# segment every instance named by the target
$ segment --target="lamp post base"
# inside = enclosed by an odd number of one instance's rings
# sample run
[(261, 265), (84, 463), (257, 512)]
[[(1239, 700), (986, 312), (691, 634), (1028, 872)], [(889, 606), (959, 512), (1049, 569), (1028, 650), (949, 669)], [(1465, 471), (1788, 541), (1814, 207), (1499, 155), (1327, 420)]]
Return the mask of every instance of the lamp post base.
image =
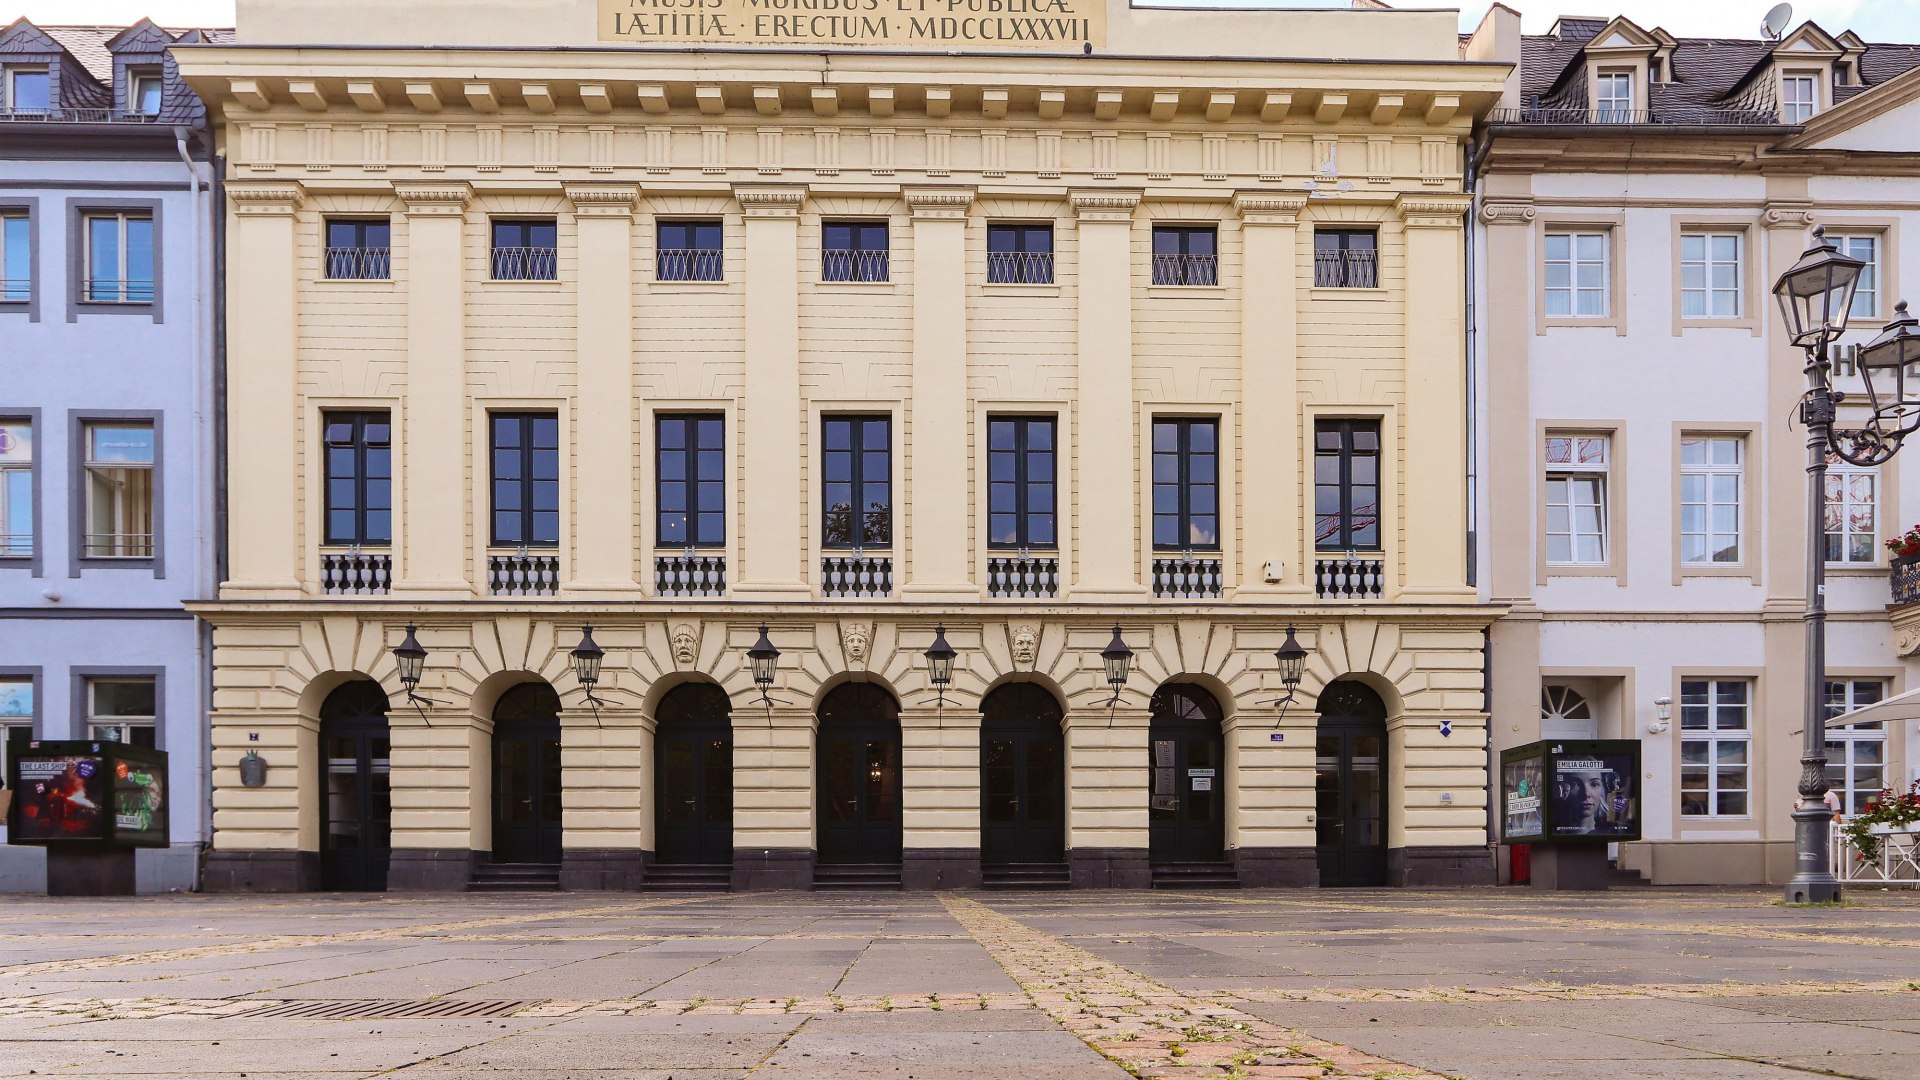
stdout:
[(1831, 872), (1829, 812), (1822, 803), (1804, 801), (1793, 813), (1795, 824), (1797, 872), (1790, 879), (1785, 889), (1786, 903), (1838, 903), (1842, 898), (1842, 884)]

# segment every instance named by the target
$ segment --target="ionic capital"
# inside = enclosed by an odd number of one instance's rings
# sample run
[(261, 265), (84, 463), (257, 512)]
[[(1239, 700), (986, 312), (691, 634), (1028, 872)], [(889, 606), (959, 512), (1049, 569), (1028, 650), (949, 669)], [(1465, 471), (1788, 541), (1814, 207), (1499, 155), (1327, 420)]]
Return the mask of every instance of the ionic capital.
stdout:
[(1480, 212), (1481, 221), (1489, 225), (1527, 225), (1534, 221), (1538, 210), (1531, 199), (1500, 198), (1483, 201)]

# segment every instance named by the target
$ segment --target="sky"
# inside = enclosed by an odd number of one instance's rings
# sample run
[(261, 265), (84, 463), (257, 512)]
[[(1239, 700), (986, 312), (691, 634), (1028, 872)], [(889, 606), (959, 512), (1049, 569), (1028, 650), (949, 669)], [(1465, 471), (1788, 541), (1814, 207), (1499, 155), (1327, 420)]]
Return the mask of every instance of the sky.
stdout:
[[(1544, 33), (1559, 14), (1607, 15), (1624, 14), (1645, 26), (1661, 26), (1675, 35), (1755, 37), (1770, 0), (1504, 0), (1525, 15), (1527, 32)], [(128, 25), (145, 15), (170, 26), (232, 26), (235, 0), (0, 0), (0, 26), (22, 16), (49, 23)], [(1920, 38), (1920, 0), (1797, 0), (1793, 25), (1810, 18), (1835, 33), (1851, 28), (1870, 41), (1914, 41)], [(1462, 29), (1471, 30), (1488, 8), (1488, 0), (1462, 0)], [(1285, 6), (1272, 0), (1200, 0), (1203, 6)], [(1445, 3), (1407, 0), (1396, 7), (1443, 7)], [(1310, 0), (1300, 6), (1327, 6)]]

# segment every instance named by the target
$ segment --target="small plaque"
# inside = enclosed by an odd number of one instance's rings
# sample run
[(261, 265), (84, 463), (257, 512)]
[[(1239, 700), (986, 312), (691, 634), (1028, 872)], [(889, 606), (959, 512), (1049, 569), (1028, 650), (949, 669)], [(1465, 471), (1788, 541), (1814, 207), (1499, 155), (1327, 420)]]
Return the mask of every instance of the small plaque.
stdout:
[(1191, 778), (1192, 790), (1197, 792), (1212, 791), (1213, 778), (1209, 776), (1196, 776)]
[(1212, 778), (1217, 775), (1216, 770), (1209, 768), (1189, 768), (1188, 775), (1193, 778)]
[(1285, 739), (1285, 734), (1278, 732), (1268, 734), (1270, 743), (1283, 743)]

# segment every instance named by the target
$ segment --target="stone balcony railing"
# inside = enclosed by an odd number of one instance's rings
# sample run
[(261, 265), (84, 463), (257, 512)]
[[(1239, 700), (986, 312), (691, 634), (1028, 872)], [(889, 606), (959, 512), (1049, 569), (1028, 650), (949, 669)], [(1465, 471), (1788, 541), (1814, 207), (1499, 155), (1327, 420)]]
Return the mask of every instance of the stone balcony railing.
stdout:
[(852, 551), (845, 555), (824, 555), (821, 562), (821, 596), (828, 598), (887, 598), (893, 595), (893, 556), (888, 553), (876, 554)]
[(999, 599), (1052, 599), (1058, 596), (1060, 579), (1059, 557), (1053, 554), (1033, 554), (1022, 552), (1014, 556), (999, 556), (988, 559), (987, 568), (987, 591), (989, 597)]
[(522, 551), (490, 553), (488, 557), (487, 580), (489, 594), (497, 596), (551, 596), (557, 593), (560, 576), (559, 557), (555, 554), (539, 554)]
[(1383, 595), (1386, 574), (1384, 560), (1379, 554), (1348, 552), (1341, 556), (1324, 556), (1316, 559), (1314, 581), (1317, 595), (1323, 599), (1350, 600), (1380, 600)]
[(324, 595), (384, 595), (390, 592), (392, 585), (392, 556), (386, 552), (365, 551), (355, 548), (320, 552), (320, 584)]
[(1178, 556), (1166, 556), (1153, 559), (1153, 595), (1157, 598), (1188, 599), (1214, 599), (1222, 597), (1224, 586), (1223, 559), (1216, 555), (1197, 555), (1188, 553)]
[(727, 568), (725, 556), (719, 552), (689, 548), (670, 552), (657, 552), (654, 561), (654, 591), (656, 595), (670, 597), (719, 597), (725, 594), (727, 586)]

